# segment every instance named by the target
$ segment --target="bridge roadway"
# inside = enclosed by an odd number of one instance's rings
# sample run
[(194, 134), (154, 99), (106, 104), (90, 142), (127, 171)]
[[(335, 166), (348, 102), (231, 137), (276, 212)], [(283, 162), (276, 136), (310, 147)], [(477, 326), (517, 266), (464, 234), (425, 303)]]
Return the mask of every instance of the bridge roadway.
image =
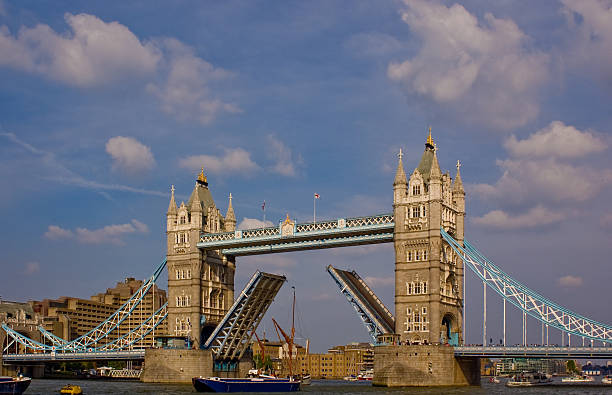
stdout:
[(507, 347), (499, 346), (460, 346), (454, 348), (455, 356), (470, 357), (503, 358), (561, 358), (559, 359), (570, 358), (607, 359), (612, 358), (612, 347), (569, 347), (547, 346), (511, 346)]
[(252, 255), (304, 250), (318, 249), (368, 244), (393, 242), (394, 233), (394, 220), (393, 213), (373, 216), (350, 218), (342, 218), (335, 220), (304, 223), (296, 223), (288, 218), (278, 226), (255, 229), (241, 230), (212, 234), (202, 233), (197, 244), (198, 248), (205, 250), (221, 250), (221, 254), (235, 256)]
[[(545, 358), (549, 359), (556, 358), (562, 359), (567, 358), (590, 359), (612, 359), (612, 347), (569, 347), (547, 346), (511, 346), (507, 347), (499, 346), (459, 346), (454, 348), (455, 356), (487, 358)], [(144, 360), (145, 349), (136, 349), (128, 351), (92, 352), (58, 353), (6, 354), (2, 356), (4, 363), (33, 362), (100, 360)]]
[(133, 349), (135, 350), (122, 351), (88, 352), (37, 353), (11, 354), (2, 354), (2, 363), (40, 362), (63, 361), (82, 361), (105, 360), (144, 360), (145, 353), (145, 349)]

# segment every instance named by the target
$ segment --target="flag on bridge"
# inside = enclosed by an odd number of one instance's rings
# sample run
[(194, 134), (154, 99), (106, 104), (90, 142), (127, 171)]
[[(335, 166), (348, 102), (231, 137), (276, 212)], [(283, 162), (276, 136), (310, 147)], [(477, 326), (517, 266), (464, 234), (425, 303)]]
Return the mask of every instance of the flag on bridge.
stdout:
[(265, 206), (266, 204), (264, 199), (262, 206), (262, 210), (265, 211)]
[(314, 193), (314, 198), (316, 199), (320, 199), (320, 195), (318, 193)]

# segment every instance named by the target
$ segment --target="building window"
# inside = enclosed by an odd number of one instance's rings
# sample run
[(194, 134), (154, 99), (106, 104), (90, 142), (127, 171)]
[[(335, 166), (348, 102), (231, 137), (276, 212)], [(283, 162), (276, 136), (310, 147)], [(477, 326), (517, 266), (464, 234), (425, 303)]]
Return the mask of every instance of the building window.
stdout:
[(410, 262), (412, 261), (412, 251), (408, 251), (407, 254), (407, 261)]
[(427, 259), (427, 251), (425, 250), (423, 250), (422, 254), (422, 258), (425, 262)]
[(187, 273), (187, 278), (190, 279), (191, 277), (191, 272), (188, 268)]
[(425, 307), (422, 307), (422, 314), (425, 315), (427, 314), (427, 307), (423, 306)]
[(422, 216), (425, 217), (426, 217), (426, 206), (423, 206), (422, 209)]
[(183, 233), (180, 233), (179, 236), (179, 243), (185, 243), (186, 239), (185, 235), (187, 234)]
[(179, 270), (176, 270), (176, 278), (177, 280), (180, 279), (179, 272)]
[(420, 253), (417, 249), (417, 251), (415, 251), (415, 261), (419, 261), (420, 259)]
[(412, 295), (414, 292), (414, 283), (407, 283), (407, 293), (408, 295)]
[(180, 224), (184, 224), (186, 223), (186, 219), (185, 216), (181, 216), (180, 219)]
[(417, 282), (415, 285), (415, 294), (420, 294), (421, 292), (421, 283)]
[(422, 283), (422, 293), (425, 294), (427, 293), (427, 283), (426, 281)]
[(412, 207), (412, 216), (413, 218), (417, 218), (420, 217), (420, 207), (416, 206), (418, 207)]
[(417, 185), (413, 185), (413, 190), (412, 188), (413, 194), (414, 195), (420, 195), (421, 191), (420, 186), (418, 183)]

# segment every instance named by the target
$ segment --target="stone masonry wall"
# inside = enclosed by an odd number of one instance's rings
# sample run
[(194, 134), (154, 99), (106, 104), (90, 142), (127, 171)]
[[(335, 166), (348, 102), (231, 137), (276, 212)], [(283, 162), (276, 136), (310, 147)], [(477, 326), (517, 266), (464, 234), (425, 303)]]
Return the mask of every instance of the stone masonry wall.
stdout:
[(144, 370), (141, 376), (141, 381), (155, 383), (191, 383), (192, 378), (198, 376), (212, 376), (213, 366), (213, 360), (212, 353), (207, 350), (165, 349), (146, 349), (145, 354), (145, 363)]
[(403, 386), (447, 386), (480, 385), (480, 360), (476, 358), (455, 358), (453, 348), (448, 346), (434, 345), (424, 345), (404, 346), (375, 346), (374, 351), (374, 372), (373, 385), (378, 386), (396, 387)]
[(145, 354), (145, 359), (144, 370), (141, 376), (141, 381), (155, 383), (191, 383), (193, 377), (201, 376), (206, 377), (246, 377), (249, 370), (252, 366), (253, 362), (251, 358), (244, 358), (239, 362), (237, 371), (229, 372), (222, 372), (214, 371), (213, 356), (211, 350), (188, 349), (146, 349)]

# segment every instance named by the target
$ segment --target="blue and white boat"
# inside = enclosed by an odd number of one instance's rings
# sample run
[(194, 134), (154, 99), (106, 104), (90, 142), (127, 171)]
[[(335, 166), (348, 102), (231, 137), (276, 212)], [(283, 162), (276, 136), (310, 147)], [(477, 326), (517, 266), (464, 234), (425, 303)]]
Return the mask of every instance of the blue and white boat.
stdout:
[(213, 377), (207, 378), (199, 377), (195, 377), (191, 380), (197, 392), (288, 392), (300, 391), (300, 381), (288, 378), (271, 378), (265, 377), (243, 378), (223, 378)]
[(16, 378), (10, 377), (0, 376), (0, 394), (15, 394), (19, 395), (26, 391), (31, 382), (31, 378), (21, 376)]

